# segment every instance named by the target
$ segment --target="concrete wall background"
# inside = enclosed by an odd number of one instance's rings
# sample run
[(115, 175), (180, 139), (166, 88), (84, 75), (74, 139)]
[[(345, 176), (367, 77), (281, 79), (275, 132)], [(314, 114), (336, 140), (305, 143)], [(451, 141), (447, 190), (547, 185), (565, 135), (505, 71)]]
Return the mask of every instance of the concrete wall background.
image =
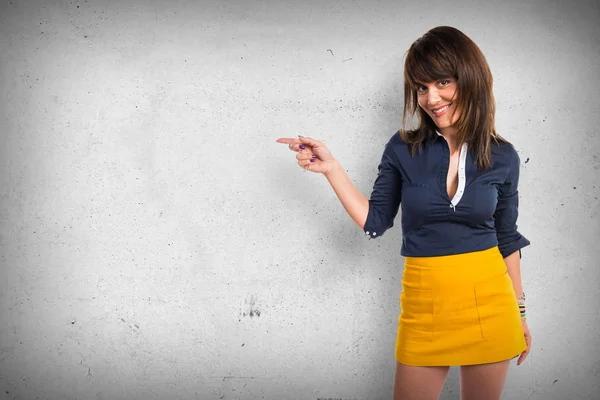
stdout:
[[(413, 41), (435, 25), (452, 25), (462, 30), (480, 45), (494, 72), (498, 130), (516, 145), (522, 159), (520, 231), (533, 242), (523, 253), (522, 273), (535, 345), (524, 366), (511, 365), (504, 395), (506, 399), (598, 399), (600, 391), (598, 269), (600, 144), (598, 138), (600, 38), (600, 10), (596, 1), (516, 1), (492, 3), (475, 1), (66, 1), (0, 0), (0, 399), (390, 399), (402, 264), (400, 221), (380, 239), (368, 241), (347, 216), (323, 176), (300, 171), (291, 152), (274, 139), (301, 134), (325, 140), (362, 192), (369, 195), (384, 144), (400, 123), (403, 55)], [(452, 369), (441, 399), (458, 399), (458, 369)]]

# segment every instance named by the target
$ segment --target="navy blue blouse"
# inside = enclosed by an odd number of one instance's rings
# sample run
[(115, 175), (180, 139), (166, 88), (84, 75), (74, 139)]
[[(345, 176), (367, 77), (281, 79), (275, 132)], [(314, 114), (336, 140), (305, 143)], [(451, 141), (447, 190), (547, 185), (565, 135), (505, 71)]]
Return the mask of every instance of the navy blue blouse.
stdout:
[(518, 188), (520, 159), (513, 146), (505, 143), (497, 144), (492, 141), (492, 167), (480, 173), (465, 142), (462, 147), (458, 167), (459, 182), (456, 195), (450, 200), (446, 187), (450, 153), (449, 145), (443, 136), (439, 134), (423, 143), (423, 151), (411, 157), (409, 146), (400, 138), (400, 133), (396, 132), (385, 146), (369, 202), (369, 210), (364, 227), (365, 235), (371, 239), (379, 237), (392, 226), (401, 204), (402, 208), (402, 242), (401, 255), (413, 257), (449, 255), (483, 250), (498, 246), (503, 258), (531, 243), (517, 231), (518, 203)]

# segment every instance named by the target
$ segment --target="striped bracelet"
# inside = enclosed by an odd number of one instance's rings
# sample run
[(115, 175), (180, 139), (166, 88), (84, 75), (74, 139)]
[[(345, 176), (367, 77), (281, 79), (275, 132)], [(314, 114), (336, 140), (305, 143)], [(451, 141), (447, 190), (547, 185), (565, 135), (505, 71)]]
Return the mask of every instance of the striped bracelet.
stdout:
[(526, 318), (526, 309), (525, 304), (526, 296), (524, 292), (523, 292), (521, 296), (517, 296), (518, 303), (520, 312), (520, 316), (522, 320), (525, 320)]
[(523, 300), (519, 300), (518, 303), (519, 308), (521, 317), (522, 319), (526, 317), (526, 308), (525, 304)]

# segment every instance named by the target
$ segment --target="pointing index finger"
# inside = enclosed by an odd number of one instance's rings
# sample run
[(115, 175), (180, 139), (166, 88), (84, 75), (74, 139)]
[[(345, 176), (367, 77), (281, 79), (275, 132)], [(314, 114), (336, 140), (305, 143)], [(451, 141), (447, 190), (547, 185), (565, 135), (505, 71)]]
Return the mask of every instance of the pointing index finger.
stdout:
[(291, 144), (289, 143), (295, 144), (299, 144), (303, 143), (298, 139), (294, 138), (278, 138), (276, 141), (276, 142), (286, 144)]

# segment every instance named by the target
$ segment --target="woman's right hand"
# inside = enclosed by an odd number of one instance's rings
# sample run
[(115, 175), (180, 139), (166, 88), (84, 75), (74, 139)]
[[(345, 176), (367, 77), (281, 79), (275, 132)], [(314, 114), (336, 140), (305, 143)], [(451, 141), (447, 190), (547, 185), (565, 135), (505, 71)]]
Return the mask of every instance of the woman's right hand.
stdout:
[(290, 150), (297, 152), (296, 157), (299, 166), (304, 169), (312, 172), (326, 174), (330, 172), (336, 164), (337, 160), (333, 156), (327, 147), (320, 141), (307, 137), (299, 136), (299, 138), (281, 138), (277, 139), (278, 143), (288, 144)]

